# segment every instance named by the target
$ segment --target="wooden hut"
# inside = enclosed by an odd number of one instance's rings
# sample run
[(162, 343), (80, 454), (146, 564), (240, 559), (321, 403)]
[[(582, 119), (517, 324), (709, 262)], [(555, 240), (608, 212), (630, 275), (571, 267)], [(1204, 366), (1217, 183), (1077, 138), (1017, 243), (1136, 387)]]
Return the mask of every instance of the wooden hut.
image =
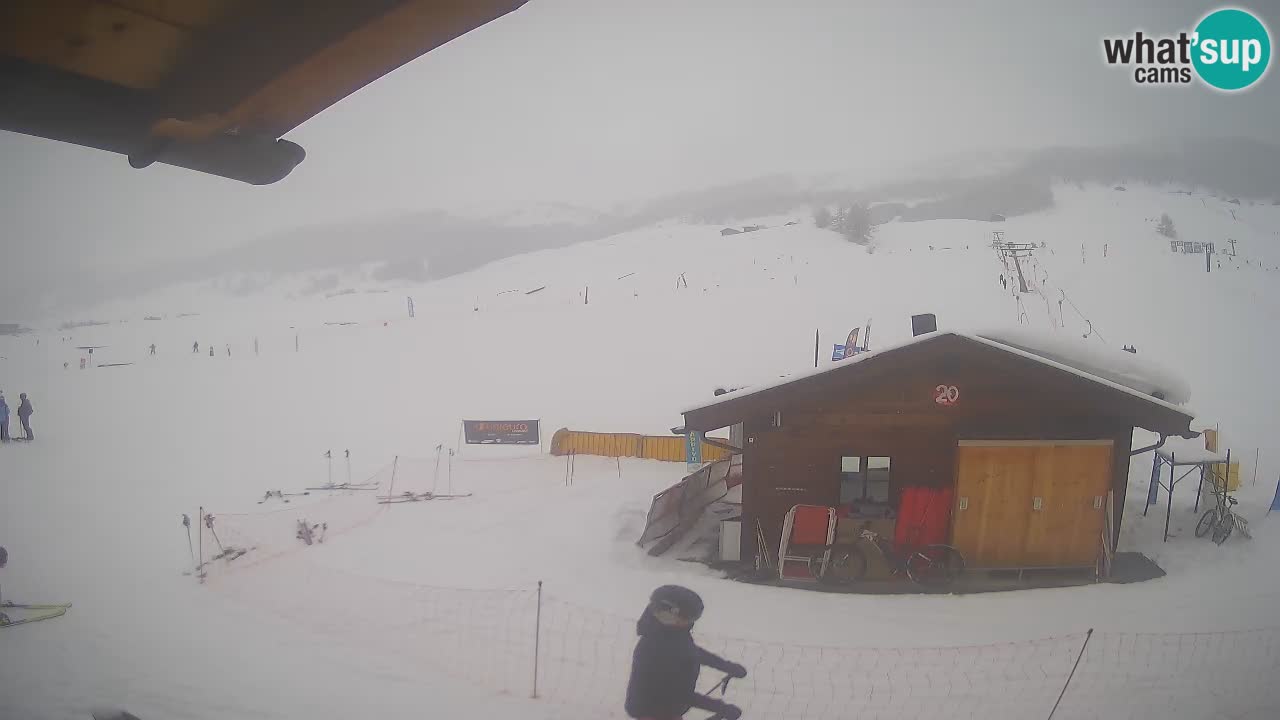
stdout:
[(1053, 355), (975, 335), (932, 331), (901, 345), (870, 353), (770, 385), (731, 392), (684, 412), (686, 431), (705, 432), (742, 424), (742, 559), (756, 558), (761, 546), (776, 553), (785, 513), (797, 503), (837, 507), (841, 538), (856, 538), (856, 529), (872, 521), (879, 532), (904, 543), (949, 542), (960, 549), (969, 568), (1095, 568), (1118, 539), (1127, 487), (1133, 428), (1140, 427), (1167, 436), (1193, 437), (1190, 412), (1157, 396), (1162, 392), (1094, 367), (1093, 373)]

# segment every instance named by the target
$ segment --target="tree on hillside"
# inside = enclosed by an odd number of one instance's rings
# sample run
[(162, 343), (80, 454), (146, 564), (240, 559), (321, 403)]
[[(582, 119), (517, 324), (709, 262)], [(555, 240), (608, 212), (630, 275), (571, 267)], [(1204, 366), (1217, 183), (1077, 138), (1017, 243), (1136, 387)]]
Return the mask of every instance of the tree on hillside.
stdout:
[(816, 227), (821, 228), (827, 228), (831, 226), (833, 219), (831, 212), (826, 206), (820, 206), (814, 210), (813, 216)]
[(847, 206), (839, 208), (832, 224), (833, 228), (851, 242), (862, 245), (869, 245), (874, 234), (875, 228), (872, 222), (870, 212), (866, 205), (858, 202), (854, 202)]
[(1177, 239), (1177, 233), (1173, 221), (1167, 213), (1163, 213), (1156, 227), (1158, 233), (1168, 238), (1173, 239)]

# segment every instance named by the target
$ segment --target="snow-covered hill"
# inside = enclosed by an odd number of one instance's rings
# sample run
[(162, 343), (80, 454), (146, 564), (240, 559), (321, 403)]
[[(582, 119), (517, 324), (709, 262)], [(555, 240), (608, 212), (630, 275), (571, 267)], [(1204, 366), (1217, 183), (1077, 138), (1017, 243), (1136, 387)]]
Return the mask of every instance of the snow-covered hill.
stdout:
[[(1262, 519), (1280, 468), (1280, 412), (1270, 396), (1280, 298), (1280, 206), (1242, 204), (1168, 188), (1058, 185), (1053, 209), (1003, 222), (937, 221), (883, 225), (870, 249), (851, 244), (802, 216), (769, 218), (767, 229), (722, 238), (719, 225), (662, 224), (573, 246), (521, 255), (425, 285), (339, 282), (333, 291), (307, 293), (305, 281), (226, 288), (187, 285), (89, 312), (108, 325), (0, 339), (0, 387), (11, 399), (27, 391), (36, 403), (36, 443), (0, 448), (0, 542), (10, 549), (4, 597), (74, 600), (68, 616), (0, 636), (0, 698), (28, 717), (65, 717), (87, 701), (126, 703), (144, 717), (339, 717), (366, 712), (378, 696), (383, 717), (421, 716), (426, 708), (457, 717), (598, 716), (602, 711), (543, 706), (450, 683), (401, 650), (427, 588), (531, 588), (536, 581), (594, 618), (631, 618), (653, 585), (673, 579), (697, 587), (711, 608), (700, 628), (716, 636), (762, 642), (880, 647), (978, 645), (1099, 630), (1162, 632), (1238, 630), (1274, 626), (1276, 527)], [(1242, 513), (1255, 520), (1255, 542), (1214, 547), (1191, 537), (1183, 507), (1167, 547), (1131, 497), (1123, 541), (1160, 561), (1172, 575), (1152, 583), (961, 597), (832, 596), (733, 584), (696, 565), (646, 557), (632, 545), (650, 495), (680, 477), (683, 466), (579, 458), (574, 485), (564, 484), (564, 461), (458, 446), (461, 418), (541, 418), (546, 436), (557, 427), (666, 434), (687, 407), (724, 385), (747, 385), (812, 368), (816, 329), (823, 363), (852, 328), (872, 319), (872, 348), (908, 339), (910, 314), (935, 312), (944, 328), (1006, 327), (1057, 335), (1058, 342), (1137, 347), (1136, 361), (1152, 358), (1190, 382), (1190, 405), (1245, 461)], [(356, 530), (200, 587), (190, 577), (181, 512), (256, 512), (264, 490), (320, 484), (328, 477), (323, 452), (350, 449), (357, 480), (402, 457), (401, 488), (430, 487), (437, 445), (459, 452), (441, 471), (474, 497), (366, 517), (358, 496), (344, 499)], [(999, 230), (1007, 241), (1043, 245), (1027, 272), (1036, 292), (1019, 296), (1003, 288), (991, 233)], [(1153, 225), (1168, 212), (1183, 240), (1216, 243), (1209, 273), (1201, 255), (1174, 254)], [(803, 616), (777, 614), (766, 628), (751, 620), (783, 599), (805, 605)], [(1149, 455), (1133, 464), (1134, 492), (1145, 493)], [(375, 623), (379, 640), (326, 634)], [(78, 371), (83, 345), (99, 346), (90, 362), (122, 365)], [(224, 516), (228, 532), (262, 522)]]

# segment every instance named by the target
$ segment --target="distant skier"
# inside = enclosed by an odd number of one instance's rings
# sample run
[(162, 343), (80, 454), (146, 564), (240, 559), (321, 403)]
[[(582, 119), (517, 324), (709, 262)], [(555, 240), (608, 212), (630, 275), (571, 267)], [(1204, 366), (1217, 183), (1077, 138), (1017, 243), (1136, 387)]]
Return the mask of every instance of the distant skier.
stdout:
[(9, 419), (9, 408), (2, 393), (0, 393), (0, 442), (6, 443), (10, 440), (8, 431)]
[(35, 439), (30, 426), (30, 417), (34, 411), (26, 393), (21, 393), (19, 406), (17, 410), (17, 414), (24, 432), (24, 440), (29, 441)]
[(231, 350), (229, 345), (230, 344), (226, 345), (226, 353), (228, 357), (231, 357)]
[(199, 346), (198, 341), (194, 342), (193, 343), (193, 354), (195, 354), (199, 352)]
[(212, 357), (216, 354), (214, 352), (214, 348), (211, 344), (209, 347), (209, 356)]
[(628, 716), (639, 719), (675, 720), (694, 707), (716, 713), (728, 720), (737, 720), (742, 714), (738, 707), (697, 693), (696, 686), (701, 666), (706, 665), (736, 678), (744, 678), (747, 673), (743, 666), (723, 659), (698, 646), (691, 637), (691, 628), (705, 609), (701, 598), (691, 589), (674, 585), (666, 585), (655, 589), (645, 610), (637, 624), (637, 633), (640, 637), (634, 650), (632, 667), (626, 694), (625, 709)]
[(150, 351), (150, 355), (152, 356), (156, 355), (156, 346), (154, 343), (149, 346)]

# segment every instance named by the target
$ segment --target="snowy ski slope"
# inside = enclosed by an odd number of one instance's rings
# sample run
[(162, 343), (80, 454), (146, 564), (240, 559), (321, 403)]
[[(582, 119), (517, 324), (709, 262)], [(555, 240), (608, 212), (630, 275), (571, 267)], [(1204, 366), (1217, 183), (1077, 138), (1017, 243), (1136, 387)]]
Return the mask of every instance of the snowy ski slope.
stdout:
[[(837, 646), (845, 675), (893, 671), (889, 653), (948, 647), (932, 675), (984, 661), (1045, 668), (1027, 705), (990, 703), (1008, 689), (987, 676), (961, 698), (895, 686), (845, 705), (865, 716), (1020, 717), (1062, 687), (1055, 673), (1088, 627), (1121, 659), (1132, 633), (1208, 632), (1239, 717), (1272, 717), (1279, 699), (1256, 680), (1276, 658), (1224, 632), (1276, 627), (1278, 521), (1262, 519), (1280, 469), (1280, 411), (1272, 399), (1280, 271), (1280, 209), (1131, 184), (1126, 191), (1059, 185), (1053, 210), (998, 223), (939, 221), (882, 225), (872, 253), (812, 226), (806, 210), (764, 220), (767, 230), (721, 238), (718, 226), (669, 223), (584, 244), (515, 257), (425, 286), (385, 288), (348, 276), (354, 294), (301, 296), (297, 277), (241, 297), (205, 285), (177, 288), (86, 312), (108, 325), (0, 340), (0, 388), (15, 406), (19, 391), (34, 399), (36, 443), (0, 447), (0, 542), (10, 550), (3, 597), (28, 602), (75, 602), (67, 617), (4, 631), (0, 644), (0, 717), (72, 718), (94, 703), (119, 703), (145, 718), (344, 718), (378, 712), (380, 717), (619, 717), (632, 622), (652, 586), (677, 580), (702, 592), (710, 608), (698, 631), (723, 652), (745, 654), (754, 679), (739, 699), (758, 717), (834, 717), (834, 669), (806, 688), (783, 683), (815, 661), (804, 648)], [(1159, 542), (1163, 511), (1141, 518), (1151, 456), (1134, 458), (1121, 549), (1145, 551), (1171, 573), (1158, 581), (965, 597), (844, 596), (740, 585), (697, 565), (647, 557), (634, 546), (650, 495), (681, 477), (683, 465), (580, 458), (567, 486), (564, 461), (536, 453), (458, 446), (460, 419), (540, 417), (546, 438), (558, 427), (663, 434), (718, 386), (763, 383), (812, 367), (814, 330), (824, 365), (851, 328), (873, 318), (872, 348), (908, 339), (910, 314), (934, 311), (943, 327), (1024, 329), (1083, 344), (1130, 345), (1190, 382), (1192, 407), (1244, 463), (1241, 512), (1253, 521), (1255, 540), (1217, 546), (1191, 537), (1190, 487), (1180, 487), (1171, 543)], [(319, 485), (328, 478), (323, 452), (351, 450), (353, 478), (390, 482), (388, 465), (400, 455), (395, 491), (449, 487), (472, 498), (380, 507), (361, 493), (258, 506), (264, 490)], [(1177, 676), (1177, 642), (1172, 666), (1124, 664), (1127, 684), (1111, 688), (1096, 674), (1098, 698), (1129, 698), (1131, 717), (1211, 717), (1220, 707), (1192, 702), (1213, 695)], [(216, 514), (221, 540), (262, 550), (196, 584), (180, 516), (202, 506)], [(1018, 298), (1001, 288), (990, 232), (998, 228), (1008, 241), (1043, 244), (1032, 270), (1038, 292)], [(549, 618), (543, 701), (527, 701), (524, 618), (542, 580)], [(1152, 227), (1162, 211), (1171, 214), (1183, 240), (1236, 241), (1237, 253), (1205, 274), (1203, 256), (1174, 255)], [(330, 517), (333, 531), (323, 546), (290, 542), (294, 521)], [(80, 371), (78, 345), (100, 345), (93, 362), (133, 364)], [(1100, 717), (1099, 705), (1078, 697), (1068, 717)], [(1156, 688), (1178, 705), (1143, 704), (1139, 687)], [(450, 471), (447, 453), (436, 476), (435, 446), (458, 449)], [(1197, 690), (1194, 696), (1167, 693), (1162, 681)], [(406, 318), (405, 296), (415, 298), (417, 318)], [(895, 704), (914, 695), (923, 706)]]

